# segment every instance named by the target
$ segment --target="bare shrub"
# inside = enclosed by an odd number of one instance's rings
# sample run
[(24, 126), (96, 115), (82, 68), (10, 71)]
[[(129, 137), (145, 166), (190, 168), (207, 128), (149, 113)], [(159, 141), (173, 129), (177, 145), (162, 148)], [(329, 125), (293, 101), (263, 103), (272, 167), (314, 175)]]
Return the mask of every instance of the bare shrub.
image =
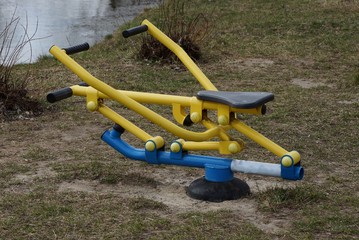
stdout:
[[(201, 41), (205, 39), (209, 33), (210, 26), (210, 22), (204, 13), (199, 13), (192, 17), (186, 11), (187, 0), (164, 0), (161, 4), (159, 10), (159, 20), (155, 25), (175, 42), (182, 47), (193, 60), (199, 60), (202, 55), (199, 45)], [(145, 36), (142, 40), (142, 44), (140, 52), (140, 57), (145, 59), (170, 63), (177, 60), (177, 58), (172, 52), (151, 36)]]
[[(29, 79), (29, 72), (27, 71), (21, 74), (15, 74), (15, 65), (18, 64), (22, 56), (23, 51), (25, 47), (29, 46), (30, 52), (30, 61), (31, 59), (31, 43), (35, 38), (36, 30), (31, 34), (28, 33), (28, 22), (26, 18), (26, 25), (20, 25), (20, 17), (15, 17), (16, 10), (15, 10), (10, 21), (6, 23), (5, 28), (0, 33), (0, 116), (6, 117), (10, 117), (24, 111), (35, 113), (40, 112), (40, 105), (38, 102), (31, 100), (28, 96), (28, 91), (26, 90)], [(17, 40), (16, 38), (16, 33), (20, 31), (23, 33)]]

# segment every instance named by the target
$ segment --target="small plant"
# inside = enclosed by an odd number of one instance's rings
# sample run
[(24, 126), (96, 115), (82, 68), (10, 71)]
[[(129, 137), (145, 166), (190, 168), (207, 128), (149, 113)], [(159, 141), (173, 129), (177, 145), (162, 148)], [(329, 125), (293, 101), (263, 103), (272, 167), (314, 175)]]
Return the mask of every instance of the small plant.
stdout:
[(168, 206), (161, 202), (156, 201), (142, 197), (136, 197), (138, 198), (134, 198), (130, 199), (130, 201), (129, 205), (131, 209), (136, 210), (164, 210), (168, 209)]
[[(199, 13), (193, 17), (189, 17), (186, 11), (186, 1), (180, 0), (174, 0), (170, 1), (163, 1), (159, 9), (159, 20), (156, 24), (161, 31), (162, 31), (186, 51), (189, 56), (194, 60), (199, 60), (202, 56), (199, 44), (209, 33), (209, 20), (203, 13)], [(174, 62), (177, 58), (172, 52), (155, 39), (150, 36), (142, 38), (142, 44), (140, 52), (140, 57), (145, 59), (170, 63)]]
[(109, 40), (113, 38), (113, 34), (107, 34), (105, 37), (106, 40)]
[(268, 210), (272, 212), (276, 212), (284, 208), (288, 209), (295, 208), (300, 208), (308, 204), (315, 203), (325, 200), (327, 198), (326, 194), (315, 188), (311, 186), (297, 186), (299, 187), (286, 189), (277, 187), (270, 188), (263, 192), (259, 193), (258, 197), (259, 205), (260, 203), (260, 208), (264, 210)]
[[(34, 113), (40, 112), (40, 106), (38, 102), (29, 99), (27, 90), (26, 89), (28, 84), (29, 76), (28, 72), (19, 76), (14, 73), (15, 66), (19, 61), (21, 59), (23, 50), (26, 46), (30, 46), (30, 54), (31, 52), (31, 43), (35, 38), (36, 30), (31, 36), (28, 32), (27, 20), (25, 26), (20, 24), (20, 18), (15, 16), (15, 10), (13, 16), (0, 33), (0, 115), (7, 117), (14, 114), (19, 114), (19, 112), (26, 111)], [(19, 39), (15, 39), (16, 34), (19, 30), (24, 32)]]
[(354, 75), (353, 80), (354, 78), (354, 83), (357, 85), (359, 85), (359, 73), (358, 73)]

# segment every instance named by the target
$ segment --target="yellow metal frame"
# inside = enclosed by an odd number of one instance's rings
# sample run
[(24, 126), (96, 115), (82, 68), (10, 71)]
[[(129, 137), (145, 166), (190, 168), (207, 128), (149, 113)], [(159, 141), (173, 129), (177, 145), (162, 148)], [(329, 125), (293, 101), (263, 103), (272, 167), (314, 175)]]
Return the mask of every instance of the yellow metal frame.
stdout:
[[(178, 147), (175, 143), (180, 142), (184, 150), (215, 150), (222, 154), (234, 154), (240, 152), (244, 147), (244, 142), (240, 139), (232, 139), (228, 132), (231, 128), (236, 130), (281, 158), (283, 166), (291, 166), (292, 163), (297, 164), (300, 160), (300, 155), (295, 151), (289, 152), (242, 122), (236, 118), (236, 113), (255, 114), (261, 114), (261, 107), (250, 109), (245, 109), (235, 108), (219, 103), (199, 100), (195, 97), (190, 97), (120, 90), (115, 89), (93, 76), (57, 46), (53, 46), (49, 52), (81, 79), (89, 85), (89, 87), (75, 85), (71, 87), (73, 95), (86, 97), (86, 105), (89, 111), (97, 111), (112, 121), (118, 124), (131, 133), (146, 143), (145, 148), (151, 151), (155, 148), (161, 148), (164, 144), (163, 138), (159, 136), (154, 137), (108, 107), (104, 103), (104, 99), (112, 99), (132, 110), (162, 128), (180, 138), (171, 144), (171, 151), (178, 151)], [(145, 20), (141, 23), (148, 26), (148, 32), (178, 56), (178, 57), (206, 90), (218, 90), (184, 51), (184, 50), (147, 20)], [(170, 121), (142, 104), (155, 104), (172, 106), (172, 111), (174, 118), (179, 124), (183, 124), (188, 112), (193, 123), (202, 124), (207, 130), (200, 132), (196, 132), (188, 130)], [(213, 122), (207, 116), (207, 110), (213, 110), (217, 112), (217, 122)]]

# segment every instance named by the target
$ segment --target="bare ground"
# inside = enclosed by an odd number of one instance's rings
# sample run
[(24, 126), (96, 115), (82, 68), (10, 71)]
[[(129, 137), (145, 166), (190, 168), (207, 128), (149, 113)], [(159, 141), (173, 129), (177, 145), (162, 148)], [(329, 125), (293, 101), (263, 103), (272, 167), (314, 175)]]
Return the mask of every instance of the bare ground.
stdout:
[[(180, 167), (144, 165), (140, 163), (127, 160), (101, 141), (100, 136), (105, 129), (111, 126), (98, 120), (99, 115), (83, 112), (79, 119), (73, 119), (75, 113), (47, 112), (41, 117), (1, 123), (1, 133), (2, 137), (0, 163), (15, 163), (30, 166), (32, 170), (14, 174), (7, 181), (6, 186), (2, 191), (6, 193), (29, 194), (40, 184), (48, 182), (60, 193), (67, 192), (82, 192), (95, 195), (113, 195), (122, 198), (140, 198), (150, 199), (164, 204), (169, 210), (164, 213), (170, 218), (172, 214), (229, 210), (239, 221), (249, 221), (259, 229), (267, 233), (277, 234), (287, 227), (290, 221), (289, 216), (281, 216), (265, 214), (258, 210), (258, 202), (252, 197), (219, 203), (214, 203), (192, 199), (186, 195), (185, 188), (194, 180), (203, 175), (203, 170), (191, 169)], [(125, 166), (130, 166), (131, 171), (150, 178), (155, 182), (155, 186), (130, 184), (121, 182), (116, 184), (102, 184), (98, 180), (84, 179), (61, 180), (59, 172), (54, 169), (54, 165), (64, 164), (76, 162), (86, 162), (95, 160), (86, 160), (91, 155), (96, 157), (100, 162), (102, 157), (106, 161), (124, 161)], [(294, 182), (285, 182), (273, 178), (255, 177), (237, 174), (238, 177), (246, 181), (251, 188), (251, 193), (255, 194), (276, 186), (285, 187), (296, 186)], [(163, 215), (162, 210), (157, 213)]]
[[(160, 209), (152, 209), (151, 214), (172, 221), (172, 225), (181, 224), (178, 218), (181, 214), (230, 212), (232, 217), (227, 223), (250, 223), (270, 239), (287, 239), (292, 228), (301, 219), (311, 225), (310, 211), (336, 215), (349, 210), (337, 209), (337, 195), (332, 198), (334, 192), (340, 195), (349, 188), (355, 193), (347, 197), (357, 196), (357, 186), (353, 180), (355, 175), (354, 162), (347, 160), (351, 149), (355, 152), (355, 142), (346, 140), (348, 144), (337, 139), (337, 132), (345, 133), (345, 139), (356, 139), (355, 124), (357, 120), (355, 111), (358, 95), (349, 91), (335, 92), (340, 83), (335, 83), (325, 75), (318, 77), (296, 77), (289, 74), (275, 82), (267, 82), (268, 87), (279, 92), (277, 100), (270, 105), (268, 117), (261, 120), (256, 117), (243, 119), (265, 134), (288, 147), (299, 148), (303, 154), (303, 162), (306, 172), (304, 180), (300, 182), (292, 182), (274, 178), (237, 174), (238, 178), (245, 180), (250, 186), (252, 195), (247, 198), (219, 203), (214, 203), (195, 200), (187, 196), (185, 189), (191, 182), (203, 175), (203, 170), (169, 166), (155, 166), (133, 161), (125, 158), (101, 141), (100, 137), (103, 131), (109, 128), (113, 125), (98, 114), (87, 112), (82, 100), (66, 100), (54, 107), (48, 106), (43, 115), (36, 117), (26, 116), (14, 121), (1, 121), (0, 165), (7, 170), (1, 183), (3, 196), (30, 196), (40, 188), (49, 189), (39, 191), (55, 196), (65, 196), (69, 193), (79, 194), (83, 193), (95, 199), (100, 199), (104, 196), (111, 196), (121, 202), (130, 202), (134, 199), (145, 199), (160, 203)], [(207, 71), (224, 69), (228, 75), (215, 77), (222, 90), (241, 89), (268, 88), (260, 83), (261, 79), (245, 79), (234, 81), (229, 85), (223, 80), (240, 72), (249, 72), (253, 74), (277, 71), (281, 74), (286, 74), (286, 66), (276, 59), (253, 58), (241, 58), (235, 61), (224, 62), (206, 66)], [(294, 189), (312, 186), (325, 195), (330, 195), (333, 200), (323, 200), (314, 196), (314, 200), (295, 201), (297, 205), (293, 207), (289, 201), (283, 201), (290, 207), (284, 207), (278, 211), (264, 211), (262, 205), (271, 207), (271, 200), (260, 200), (261, 194), (274, 188), (281, 189)], [(239, 158), (252, 160), (257, 158), (266, 161), (277, 161), (275, 157), (255, 144), (246, 141), (248, 147)], [(120, 112), (150, 132), (156, 131), (170, 141), (175, 138), (155, 128), (153, 124), (143, 122), (124, 108), (119, 108)], [(319, 233), (306, 235), (302, 232), (298, 237), (325, 239), (332, 233), (322, 229)], [(138, 147), (142, 147), (142, 143), (127, 133), (124, 139)], [(337, 110), (331, 114), (324, 111), (317, 118), (318, 110), (325, 110), (326, 104)], [(299, 63), (292, 61), (293, 66), (311, 67), (314, 63), (303, 61)], [(122, 208), (116, 216), (120, 219), (132, 218)], [(153, 230), (143, 231), (140, 238), (146, 238), (147, 234), (160, 234)], [(140, 209), (131, 212), (147, 216), (148, 209)], [(357, 218), (357, 214), (351, 212), (348, 227)], [(342, 208), (353, 209), (354, 202), (348, 201)], [(114, 183), (103, 182), (106, 177), (114, 177)], [(327, 206), (334, 209), (327, 212), (317, 208)], [(291, 95), (299, 92), (303, 96), (292, 99)], [(351, 233), (346, 234), (346, 230), (338, 236), (355, 236)], [(340, 109), (344, 107), (351, 110), (349, 115)], [(331, 151), (338, 145), (342, 147), (336, 152)], [(9, 219), (10, 215), (3, 214), (4, 219)], [(342, 124), (345, 117), (346, 124), (344, 129)], [(230, 224), (229, 228), (232, 232), (235, 228)], [(291, 89), (288, 94), (283, 87)], [(338, 234), (333, 225), (333, 234)], [(311, 105), (313, 98), (317, 105)], [(337, 157), (343, 160), (338, 162)], [(166, 111), (165, 116), (170, 117)]]

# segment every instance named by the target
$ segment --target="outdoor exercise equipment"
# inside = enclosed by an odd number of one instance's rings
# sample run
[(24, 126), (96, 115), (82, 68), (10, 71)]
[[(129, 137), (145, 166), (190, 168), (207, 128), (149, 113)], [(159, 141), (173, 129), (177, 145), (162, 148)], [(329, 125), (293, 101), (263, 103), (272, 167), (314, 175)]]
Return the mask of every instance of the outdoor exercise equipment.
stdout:
[[(191, 183), (187, 190), (188, 195), (194, 198), (210, 201), (219, 201), (236, 199), (242, 196), (249, 194), (250, 190), (246, 183), (234, 177), (234, 172), (272, 176), (290, 180), (299, 180), (303, 178), (304, 170), (301, 166), (300, 157), (298, 151), (288, 151), (245, 124), (238, 118), (236, 114), (266, 114), (266, 104), (274, 99), (274, 94), (266, 92), (233, 92), (219, 91), (190, 58), (183, 49), (147, 20), (144, 20), (141, 25), (127, 30), (122, 33), (125, 38), (144, 32), (148, 33), (158, 40), (175, 54), (205, 89), (192, 97), (131, 91), (117, 90), (93, 76), (68, 55), (90, 49), (87, 43), (68, 48), (62, 49), (56, 46), (51, 47), (50, 53), (80, 78), (84, 83), (52, 92), (47, 95), (47, 100), (52, 103), (75, 95), (86, 97), (86, 105), (88, 110), (98, 112), (115, 123), (114, 127), (104, 132), (102, 136), (103, 141), (128, 158), (147, 162), (151, 164), (168, 164), (204, 168), (205, 175)], [(237, 131), (260, 145), (279, 157), (279, 164), (190, 154), (189, 151), (217, 151), (221, 154), (236, 154), (243, 150), (244, 142), (240, 139), (231, 137), (229, 130), (233, 129)], [(113, 110), (104, 104), (106, 99), (114, 100), (178, 137), (171, 142), (168, 149), (165, 148), (165, 140), (160, 136), (153, 136)], [(143, 105), (145, 104), (171, 105), (174, 118), (178, 125)], [(144, 149), (136, 148), (124, 141), (121, 137), (126, 130), (144, 142)], [(206, 130), (201, 132), (195, 132), (185, 127), (194, 124), (202, 124)], [(211, 120), (208, 113), (210, 110), (216, 113), (216, 120)]]

